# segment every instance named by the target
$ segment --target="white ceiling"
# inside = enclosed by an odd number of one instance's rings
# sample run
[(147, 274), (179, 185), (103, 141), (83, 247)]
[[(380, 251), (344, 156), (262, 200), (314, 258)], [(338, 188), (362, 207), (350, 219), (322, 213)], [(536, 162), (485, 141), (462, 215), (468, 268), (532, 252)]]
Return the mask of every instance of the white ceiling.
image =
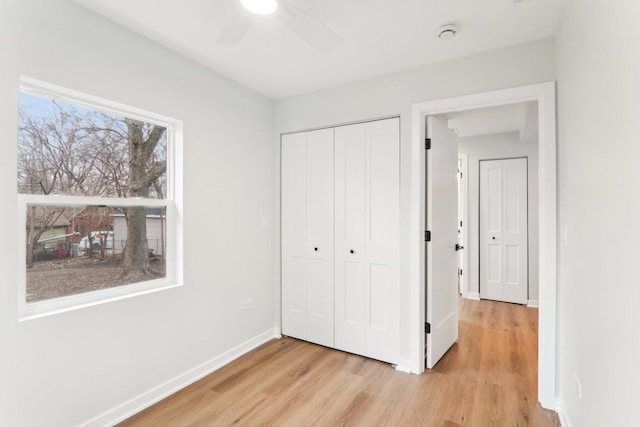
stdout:
[(520, 142), (532, 142), (538, 140), (538, 117), (537, 102), (525, 102), (516, 104), (478, 109), (445, 114), (448, 121), (448, 127), (454, 130), (459, 138), (514, 132), (518, 132)]
[[(233, 80), (273, 99), (279, 99), (389, 73), (539, 39), (555, 36), (565, 0), (288, 0), (294, 5), (323, 23), (343, 39), (337, 48), (327, 53), (317, 51), (304, 42), (273, 16), (255, 16), (248, 32), (237, 46), (218, 46), (216, 41), (223, 27), (242, 9), (238, 0), (72, 0)], [(440, 25), (454, 21), (460, 27), (457, 36), (449, 41), (440, 40), (434, 34)]]

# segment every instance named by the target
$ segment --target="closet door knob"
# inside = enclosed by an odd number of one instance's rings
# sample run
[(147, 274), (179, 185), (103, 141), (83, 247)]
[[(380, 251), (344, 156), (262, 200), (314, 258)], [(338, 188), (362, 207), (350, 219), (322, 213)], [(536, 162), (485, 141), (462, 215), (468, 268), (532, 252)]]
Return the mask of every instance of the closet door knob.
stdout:
[(314, 247), (314, 251), (318, 251), (318, 248), (316, 247)]
[(356, 253), (355, 252), (355, 250), (351, 249), (349, 252), (352, 254)]

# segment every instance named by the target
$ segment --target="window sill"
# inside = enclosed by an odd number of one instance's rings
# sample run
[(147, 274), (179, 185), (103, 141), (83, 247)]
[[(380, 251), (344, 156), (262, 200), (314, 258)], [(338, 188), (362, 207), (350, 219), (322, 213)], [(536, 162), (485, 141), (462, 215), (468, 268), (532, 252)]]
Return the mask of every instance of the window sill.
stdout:
[(46, 317), (57, 314), (73, 311), (84, 308), (138, 296), (171, 289), (182, 286), (182, 283), (177, 283), (169, 282), (165, 278), (121, 286), (74, 295), (35, 302), (33, 303), (19, 302), (18, 321), (21, 322)]

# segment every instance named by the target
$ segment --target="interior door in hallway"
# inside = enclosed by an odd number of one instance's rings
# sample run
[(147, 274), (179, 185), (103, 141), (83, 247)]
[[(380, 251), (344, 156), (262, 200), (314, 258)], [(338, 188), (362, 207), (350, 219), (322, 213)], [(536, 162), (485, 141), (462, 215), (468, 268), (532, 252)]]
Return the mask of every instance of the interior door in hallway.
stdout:
[(480, 298), (515, 303), (526, 304), (528, 296), (527, 175), (527, 158), (521, 158), (501, 160), (480, 160)]

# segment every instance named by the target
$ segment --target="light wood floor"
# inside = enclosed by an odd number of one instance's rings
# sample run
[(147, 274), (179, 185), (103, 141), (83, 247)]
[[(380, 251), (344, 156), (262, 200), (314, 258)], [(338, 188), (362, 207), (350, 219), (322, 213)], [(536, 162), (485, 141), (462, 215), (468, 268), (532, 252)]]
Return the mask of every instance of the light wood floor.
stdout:
[(272, 341), (122, 423), (121, 426), (223, 426), (232, 425), (255, 426), (446, 426), (560, 426), (556, 413), (542, 409), (537, 400), (537, 310), (516, 305), (489, 301), (460, 300), (459, 340), (437, 365), (435, 369), (418, 376), (399, 372), (387, 364), (289, 338)]

